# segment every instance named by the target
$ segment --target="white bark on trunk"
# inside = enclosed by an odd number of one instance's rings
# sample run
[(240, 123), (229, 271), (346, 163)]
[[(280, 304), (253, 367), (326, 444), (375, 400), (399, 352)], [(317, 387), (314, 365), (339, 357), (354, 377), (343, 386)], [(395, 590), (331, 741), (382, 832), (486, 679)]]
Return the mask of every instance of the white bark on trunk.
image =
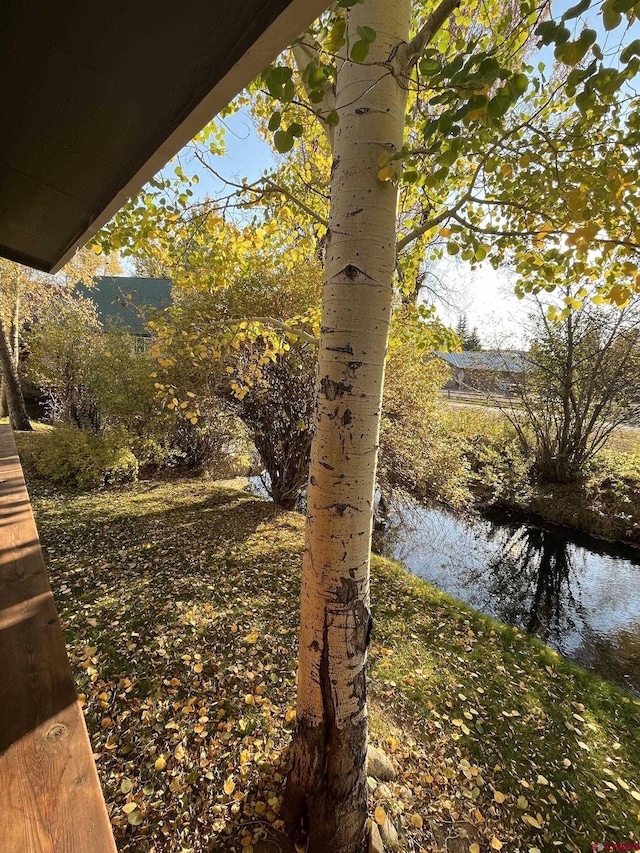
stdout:
[(330, 221), (327, 244), (315, 422), (308, 495), (307, 532), (303, 566), (298, 697), (298, 727), (287, 796), (289, 821), (303, 818), (309, 822), (309, 852), (354, 853), (363, 848), (366, 813), (366, 711), (365, 666), (371, 623), (369, 608), (369, 564), (379, 427), (385, 360), (391, 316), (395, 258), (397, 193), (394, 184), (377, 180), (379, 155), (392, 153), (401, 148), (407, 92), (390, 66), (398, 46), (409, 39), (411, 0), (368, 0), (350, 9), (347, 30), (350, 45), (358, 40), (357, 26), (371, 26), (378, 34), (365, 64), (344, 61), (339, 70), (336, 93), (339, 122), (334, 131)]

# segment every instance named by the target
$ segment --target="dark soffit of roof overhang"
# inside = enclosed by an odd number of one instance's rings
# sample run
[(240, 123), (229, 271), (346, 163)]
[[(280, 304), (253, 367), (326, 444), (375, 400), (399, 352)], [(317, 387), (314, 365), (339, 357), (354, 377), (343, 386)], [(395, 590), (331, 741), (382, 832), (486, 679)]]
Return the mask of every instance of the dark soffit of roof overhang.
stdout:
[(3, 0), (0, 4), (0, 255), (39, 269), (55, 272), (192, 137), (326, 8), (329, 0), (112, 0), (108, 3), (86, 0)]

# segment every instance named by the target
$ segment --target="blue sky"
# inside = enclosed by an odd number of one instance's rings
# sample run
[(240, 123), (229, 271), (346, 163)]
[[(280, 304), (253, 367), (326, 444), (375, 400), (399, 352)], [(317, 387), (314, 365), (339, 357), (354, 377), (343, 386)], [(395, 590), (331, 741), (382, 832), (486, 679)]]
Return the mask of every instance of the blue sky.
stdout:
[[(269, 145), (258, 136), (247, 109), (243, 109), (218, 121), (224, 126), (227, 152), (225, 156), (211, 157), (213, 168), (226, 178), (240, 181), (244, 176), (252, 182), (262, 175), (265, 170), (275, 167), (276, 159)], [(209, 172), (197, 163), (191, 163), (189, 169), (185, 168), (188, 174), (197, 173), (200, 180), (197, 190), (202, 197), (206, 195), (214, 196), (219, 194), (223, 189), (221, 182), (217, 181)]]

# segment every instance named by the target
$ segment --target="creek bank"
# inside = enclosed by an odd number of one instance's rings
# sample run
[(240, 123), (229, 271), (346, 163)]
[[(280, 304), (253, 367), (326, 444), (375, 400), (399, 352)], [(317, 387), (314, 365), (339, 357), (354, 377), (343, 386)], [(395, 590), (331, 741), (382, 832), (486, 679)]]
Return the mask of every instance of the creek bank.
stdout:
[(532, 492), (528, 500), (507, 497), (486, 503), (480, 496), (476, 504), (477, 511), (488, 518), (494, 513), (504, 513), (517, 520), (534, 524), (544, 524), (568, 529), (616, 545), (621, 545), (640, 551), (640, 491), (635, 488), (619, 498), (609, 489), (594, 488), (582, 484), (537, 486)]
[[(628, 554), (631, 559), (640, 559), (640, 533), (627, 527), (625, 530), (623, 520), (618, 526), (613, 519), (604, 517), (593, 510), (583, 509), (578, 503), (572, 503), (571, 498), (576, 496), (576, 492), (568, 487), (556, 487), (568, 490), (568, 494), (559, 496), (553, 488), (536, 494), (527, 506), (519, 503), (499, 502), (476, 508), (479, 517), (492, 521), (524, 524), (556, 530), (559, 534), (563, 532), (566, 536), (583, 539), (586, 547), (591, 547), (596, 550), (600, 547), (609, 547)], [(618, 535), (614, 535), (616, 526)]]

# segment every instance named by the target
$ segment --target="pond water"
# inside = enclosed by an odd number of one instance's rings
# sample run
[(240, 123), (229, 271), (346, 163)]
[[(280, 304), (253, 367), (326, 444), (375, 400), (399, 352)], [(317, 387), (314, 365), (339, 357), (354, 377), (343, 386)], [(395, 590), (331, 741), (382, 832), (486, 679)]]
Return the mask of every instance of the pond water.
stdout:
[(640, 695), (640, 552), (616, 546), (560, 528), (548, 528), (501, 518), (462, 519), (444, 510), (404, 502), (390, 510), (386, 530), (376, 534), (378, 551), (399, 560), (415, 574), (480, 611), (535, 635), (565, 656)]

